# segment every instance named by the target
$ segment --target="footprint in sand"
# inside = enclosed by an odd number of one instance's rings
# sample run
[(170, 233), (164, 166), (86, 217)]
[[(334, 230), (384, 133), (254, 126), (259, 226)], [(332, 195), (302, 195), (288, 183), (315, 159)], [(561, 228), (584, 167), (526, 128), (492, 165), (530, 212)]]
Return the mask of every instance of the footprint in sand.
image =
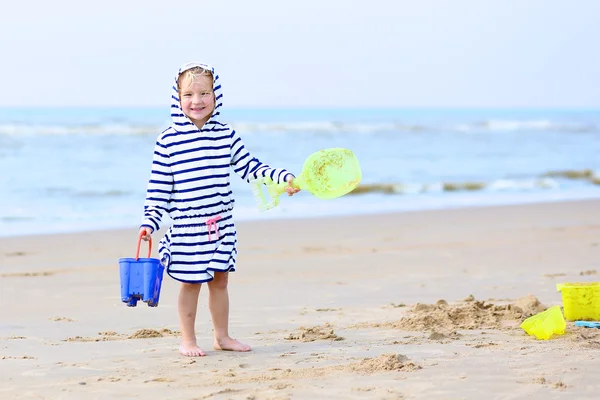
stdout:
[(281, 390), (289, 388), (293, 388), (293, 385), (286, 383), (277, 383), (274, 385), (269, 386), (270, 389), (279, 390)]
[(169, 378), (159, 377), (158, 378), (154, 378), (149, 380), (144, 381), (144, 383), (156, 382), (161, 383), (165, 383), (174, 382), (174, 380)]
[(67, 317), (53, 317), (48, 319), (51, 321), (60, 322), (75, 322), (75, 320)]
[(581, 271), (579, 275), (581, 276), (590, 275), (594, 275), (598, 274), (597, 270), (588, 270), (584, 271)]
[(34, 358), (36, 357), (24, 355), (26, 356), (2, 356), (2, 360), (12, 359), (19, 360), (33, 360), (37, 358)]
[(567, 276), (567, 274), (565, 273), (547, 273), (542, 275), (544, 276), (542, 277), (552, 278), (556, 277), (560, 277)]
[(0, 277), (32, 277), (47, 276), (51, 276), (55, 274), (55, 272), (53, 271), (42, 271), (38, 272), (33, 272), (11, 273), (4, 273), (0, 274)]
[(18, 251), (17, 252), (5, 253), (5, 256), (10, 257), (14, 257), (23, 256), (27, 254), (26, 252)]

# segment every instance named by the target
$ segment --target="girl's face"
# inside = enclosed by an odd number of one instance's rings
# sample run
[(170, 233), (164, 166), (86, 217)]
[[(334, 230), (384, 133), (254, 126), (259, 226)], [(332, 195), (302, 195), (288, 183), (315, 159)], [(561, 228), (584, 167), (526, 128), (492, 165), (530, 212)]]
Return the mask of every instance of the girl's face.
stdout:
[(198, 77), (192, 82), (189, 74), (184, 74), (179, 83), (180, 88), (180, 103), (183, 113), (200, 129), (208, 120), (214, 111), (215, 103), (212, 77), (208, 75), (203, 75)]

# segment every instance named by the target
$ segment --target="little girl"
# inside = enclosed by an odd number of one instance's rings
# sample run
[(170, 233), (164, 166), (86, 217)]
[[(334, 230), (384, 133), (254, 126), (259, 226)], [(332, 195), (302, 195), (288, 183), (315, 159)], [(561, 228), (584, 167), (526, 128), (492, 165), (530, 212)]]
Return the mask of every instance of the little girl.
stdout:
[(277, 183), (288, 182), (287, 192), (290, 196), (299, 191), (291, 185), (295, 176), (284, 169), (271, 168), (251, 155), (237, 132), (218, 120), (223, 102), (219, 77), (211, 66), (199, 63), (191, 63), (182, 67), (175, 78), (171, 99), (172, 126), (160, 134), (155, 145), (151, 174), (144, 206), (144, 219), (140, 229), (144, 240), (148, 240), (153, 232), (159, 229), (162, 216), (166, 211), (174, 222), (159, 243), (159, 255), (169, 275), (182, 283), (178, 300), (178, 311), (182, 340), (179, 352), (186, 356), (205, 356), (204, 351), (198, 347), (195, 334), (195, 320), (201, 283), (207, 282), (209, 290), (209, 304), (214, 330), (214, 348), (218, 350), (251, 351), (251, 347), (230, 337), (228, 330), (229, 314), (228, 273), (235, 270), (237, 251), (236, 231), (232, 216), (234, 201), (229, 179), (229, 166), (245, 181), (267, 176)]

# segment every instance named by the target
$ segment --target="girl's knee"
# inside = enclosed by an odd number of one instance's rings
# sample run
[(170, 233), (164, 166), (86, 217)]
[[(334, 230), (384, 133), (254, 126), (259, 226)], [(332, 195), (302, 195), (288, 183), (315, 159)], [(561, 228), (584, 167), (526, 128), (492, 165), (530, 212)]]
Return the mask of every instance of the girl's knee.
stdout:
[(223, 273), (215, 272), (214, 277), (214, 279), (208, 283), (209, 287), (209, 288), (220, 289), (226, 289), (228, 285), (228, 273)]
[(181, 290), (183, 291), (190, 292), (199, 291), (201, 287), (201, 284), (195, 283), (188, 283), (182, 282), (181, 286)]

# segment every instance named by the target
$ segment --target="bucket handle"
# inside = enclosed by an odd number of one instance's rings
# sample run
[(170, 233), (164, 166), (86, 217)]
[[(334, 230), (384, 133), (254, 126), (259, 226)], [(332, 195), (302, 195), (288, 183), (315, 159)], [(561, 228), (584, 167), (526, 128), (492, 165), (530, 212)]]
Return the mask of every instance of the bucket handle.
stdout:
[[(139, 258), (140, 249), (141, 243), (142, 237), (143, 237), (145, 233), (142, 229), (142, 231), (140, 231), (137, 243), (136, 254), (136, 262)], [(150, 236), (150, 239), (148, 241), (149, 246), (148, 249), (148, 254), (147, 258), (150, 258), (151, 254), (152, 244), (152, 239)]]

